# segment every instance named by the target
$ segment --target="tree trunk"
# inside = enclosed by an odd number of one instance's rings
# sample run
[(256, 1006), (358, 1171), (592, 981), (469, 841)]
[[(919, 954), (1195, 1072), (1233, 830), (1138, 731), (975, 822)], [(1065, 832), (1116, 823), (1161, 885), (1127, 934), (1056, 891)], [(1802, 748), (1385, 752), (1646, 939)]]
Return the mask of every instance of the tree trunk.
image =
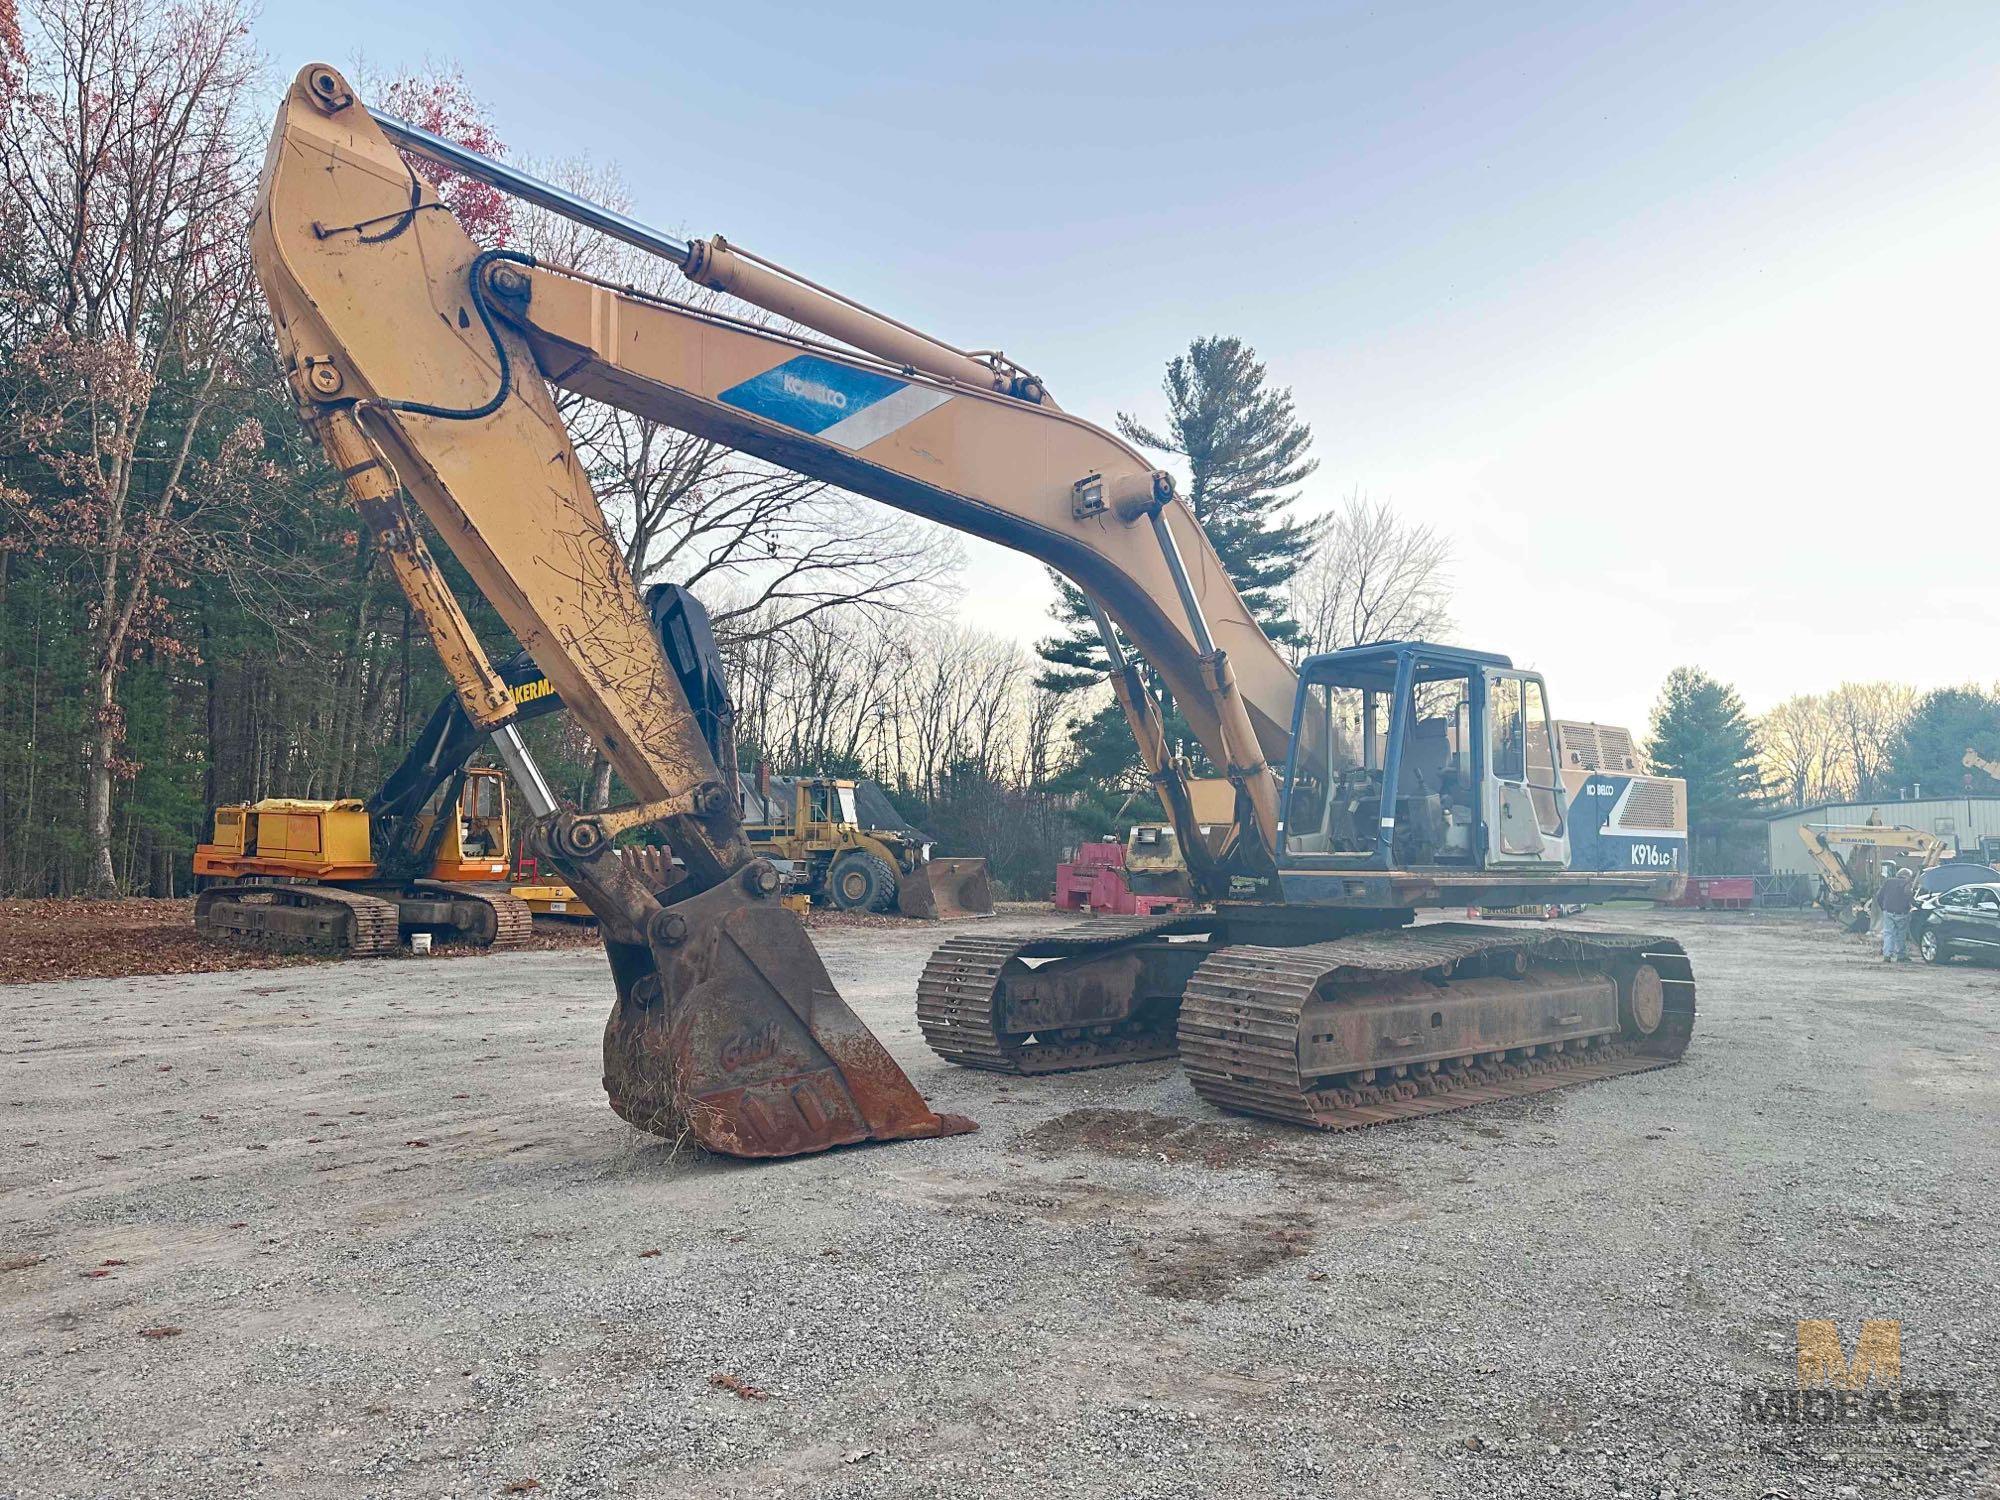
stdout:
[(607, 758), (600, 753), (594, 753), (590, 773), (587, 811), (600, 811), (608, 807), (611, 793), (612, 767)]
[(96, 670), (95, 705), (86, 775), (86, 832), (90, 865), (89, 894), (101, 898), (114, 898), (120, 895), (112, 855), (112, 776), (116, 737), (115, 666), (101, 655)]

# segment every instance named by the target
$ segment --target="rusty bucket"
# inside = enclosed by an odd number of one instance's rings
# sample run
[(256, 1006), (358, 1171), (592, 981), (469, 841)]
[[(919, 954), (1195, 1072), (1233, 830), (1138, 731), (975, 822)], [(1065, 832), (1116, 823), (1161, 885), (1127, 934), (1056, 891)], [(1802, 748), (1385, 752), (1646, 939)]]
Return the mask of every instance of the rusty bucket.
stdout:
[(745, 1157), (784, 1157), (867, 1141), (904, 1140), (957, 1134), (975, 1128), (969, 1119), (934, 1113), (895, 1061), (842, 999), (798, 920), (779, 903), (777, 873), (761, 862), (735, 879), (659, 910), (650, 921), (647, 949), (608, 944), (620, 993), (604, 1038), (605, 1083), (613, 1109), (637, 1128), (671, 1138), (687, 1135), (710, 1151)]
[(914, 872), (899, 878), (898, 905), (902, 915), (913, 918), (946, 920), (994, 914), (994, 905), (985, 857), (939, 857), (928, 860)]

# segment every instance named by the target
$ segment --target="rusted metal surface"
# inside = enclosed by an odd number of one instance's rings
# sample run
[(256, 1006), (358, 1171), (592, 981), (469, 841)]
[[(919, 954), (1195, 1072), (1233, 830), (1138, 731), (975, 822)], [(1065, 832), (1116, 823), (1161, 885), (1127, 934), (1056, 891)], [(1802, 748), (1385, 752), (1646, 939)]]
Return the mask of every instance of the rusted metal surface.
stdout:
[(709, 1150), (745, 1157), (791, 1156), (853, 1143), (951, 1135), (976, 1128), (969, 1119), (933, 1113), (898, 1065), (841, 998), (798, 921), (778, 904), (774, 871), (759, 863), (737, 878), (660, 910), (648, 925), (651, 973), (638, 955), (627, 955), (628, 973), (605, 1032), (605, 1084), (614, 1109), (637, 1128), (672, 1138), (687, 1134)]
[(950, 920), (992, 914), (994, 910), (987, 859), (980, 857), (946, 857), (935, 857), (921, 863), (915, 871), (898, 876), (897, 904), (902, 915), (913, 918)]
[[(928, 963), (918, 986), (918, 1020), (927, 1042), (942, 1057), (959, 1065), (1010, 1073), (1069, 1071), (1173, 1055), (1173, 1003), (1187, 972), (1209, 948), (1204, 941), (1219, 929), (1215, 915), (1199, 913), (1150, 918), (1106, 917), (1023, 938), (968, 935), (941, 945)], [(1196, 939), (1169, 952), (1165, 940), (1175, 936)]]
[(685, 871), (674, 865), (669, 850), (658, 846), (636, 846), (618, 850), (619, 856), (630, 873), (656, 894), (669, 891), (685, 879)]
[(1199, 1094), (1219, 1107), (1333, 1130), (1382, 1123), (1664, 1065), (1679, 1059), (1691, 1035), (1696, 1001), (1692, 972), (1678, 942), (1644, 935), (1575, 931), (1501, 935), (1463, 924), (1441, 924), (1284, 949), (1241, 946), (1222, 949), (1202, 964), (1187, 987), (1179, 1028), (1180, 1055)]

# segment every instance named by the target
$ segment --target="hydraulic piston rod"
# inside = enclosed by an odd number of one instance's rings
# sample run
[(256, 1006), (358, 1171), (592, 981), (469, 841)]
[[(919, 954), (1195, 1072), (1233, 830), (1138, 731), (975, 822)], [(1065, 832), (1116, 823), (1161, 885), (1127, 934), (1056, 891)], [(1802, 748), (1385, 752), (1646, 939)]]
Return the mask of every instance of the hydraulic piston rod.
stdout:
[(1047, 401), (1038, 381), (1006, 365), (986, 362), (725, 243), (721, 237), (690, 242), (650, 226), (388, 114), (370, 108), (370, 115), (395, 144), (470, 178), (674, 263), (693, 281), (737, 297), (895, 364), (979, 389), (989, 389), (1040, 403)]
[(371, 108), (368, 112), (395, 144), (473, 179), (685, 267), (692, 252), (688, 242), (455, 143), (428, 130)]

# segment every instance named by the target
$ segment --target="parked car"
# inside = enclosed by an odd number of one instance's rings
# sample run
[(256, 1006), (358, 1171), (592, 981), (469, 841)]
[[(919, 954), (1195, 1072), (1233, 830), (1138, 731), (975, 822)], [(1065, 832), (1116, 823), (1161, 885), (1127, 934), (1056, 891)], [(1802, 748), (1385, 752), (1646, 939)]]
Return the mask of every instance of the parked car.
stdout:
[(1912, 942), (1926, 963), (1943, 963), (1958, 955), (1986, 957), (2000, 953), (2000, 883), (1966, 884), (1938, 893), (1919, 896), (1912, 918)]
[(1966, 861), (1952, 861), (1923, 871), (1917, 878), (1916, 891), (1918, 895), (1935, 895), (1962, 886), (1973, 884), (2000, 884), (2000, 870), (1988, 864)]

